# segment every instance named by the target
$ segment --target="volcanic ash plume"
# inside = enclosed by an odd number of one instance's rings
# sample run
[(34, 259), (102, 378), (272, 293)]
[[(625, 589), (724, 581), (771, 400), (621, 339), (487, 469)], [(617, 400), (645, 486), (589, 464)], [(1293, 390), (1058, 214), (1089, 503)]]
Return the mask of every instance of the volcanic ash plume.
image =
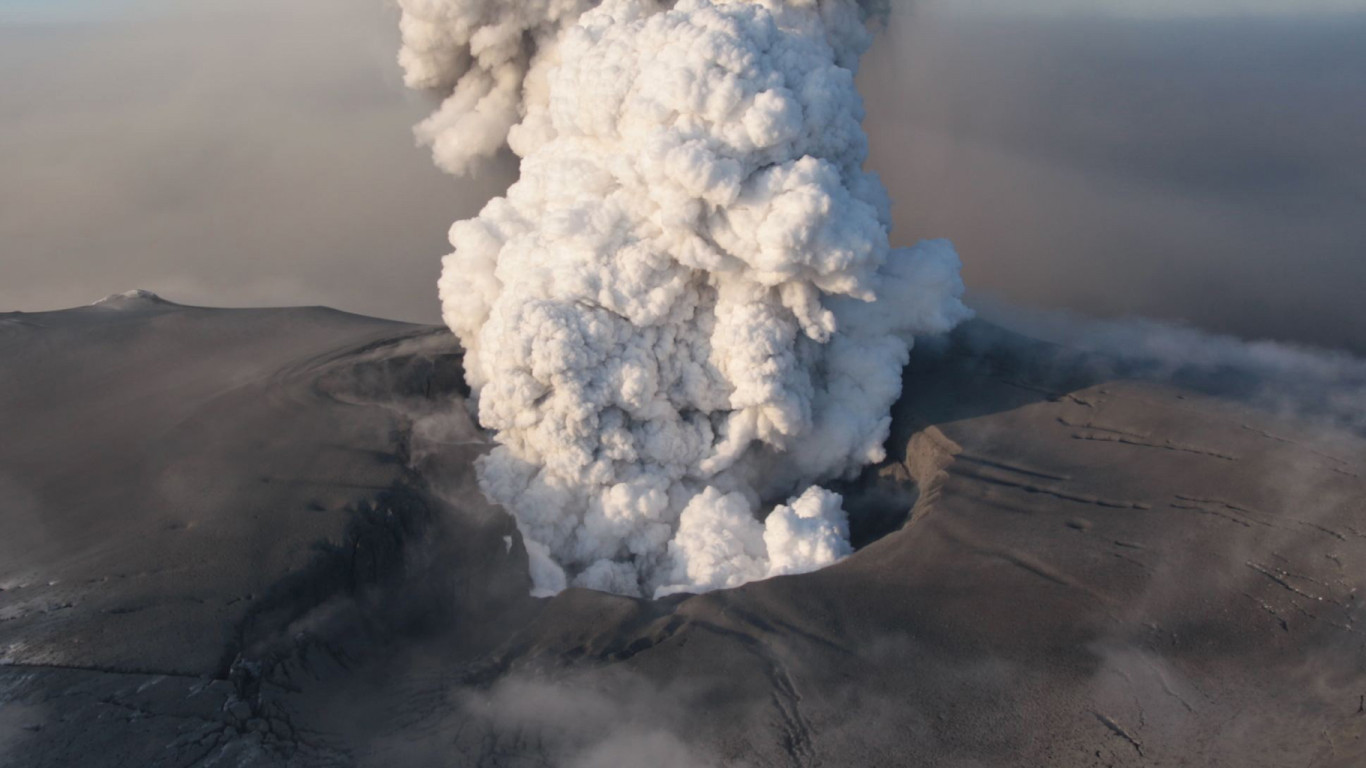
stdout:
[(862, 170), (867, 148), (853, 73), (870, 40), (863, 8), (851, 0), (682, 0), (671, 7), (651, 0), (533, 0), (400, 0), (405, 47), (401, 56), (412, 86), (445, 88), (451, 93), (439, 111), (416, 130), (444, 168), (459, 173), (506, 145), (522, 158), (520, 179), (475, 219), (455, 223), (440, 285), (445, 320), (467, 348), (466, 374), (477, 395), (481, 423), (496, 433), (497, 446), (479, 465), (482, 489), (515, 517), (528, 549), (537, 594), (552, 594), (573, 585), (645, 597), (713, 589), (826, 566), (851, 552), (840, 496), (814, 485), (880, 460), (913, 336), (945, 332), (966, 317), (957, 254), (942, 240), (899, 251), (889, 249), (890, 205), (878, 177)]

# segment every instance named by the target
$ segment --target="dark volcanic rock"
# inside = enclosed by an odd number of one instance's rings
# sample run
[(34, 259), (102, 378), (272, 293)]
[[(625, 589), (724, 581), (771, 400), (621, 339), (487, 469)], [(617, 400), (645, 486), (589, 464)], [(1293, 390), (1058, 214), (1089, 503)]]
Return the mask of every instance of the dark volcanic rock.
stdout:
[(1354, 766), (1366, 763), (1366, 648), (1358, 590), (1366, 573), (1366, 442), (1174, 385), (1097, 375), (1084, 361), (978, 323), (914, 357), (885, 462), (844, 487), (860, 552), (831, 569), (712, 594), (646, 602), (573, 589), (549, 601), (528, 598), (525, 555), (512, 525), (473, 488), (471, 460), (486, 446), (464, 410), (458, 351), (445, 333), (320, 310), (202, 310), (135, 298), (108, 306), (0, 319), (0, 531), (0, 764), (22, 766), (362, 765), (1133, 766), (1147, 765)]

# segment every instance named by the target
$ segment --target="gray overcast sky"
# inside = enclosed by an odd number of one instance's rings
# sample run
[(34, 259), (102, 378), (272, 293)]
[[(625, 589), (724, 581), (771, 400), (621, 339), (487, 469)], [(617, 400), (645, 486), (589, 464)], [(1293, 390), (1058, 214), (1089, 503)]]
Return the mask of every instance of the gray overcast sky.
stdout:
[(863, 70), (873, 159), (896, 200), (897, 240), (928, 234), (952, 237), (964, 258), (968, 288), (1030, 305), (1071, 308), (1098, 315), (1142, 314), (1189, 322), (1205, 328), (1250, 337), (1293, 340), (1366, 350), (1366, 179), (1366, 12), (1155, 17), (982, 13), (954, 17), (931, 4), (901, 17)]
[[(1234, 333), (1366, 348), (1366, 165), (1366, 0), (1201, 0), (1190, 2), (1031, 0), (931, 0), (903, 10), (868, 61), (863, 75), (874, 158), (897, 203), (898, 241), (945, 235), (960, 244), (970, 288), (1022, 303), (1106, 314), (1149, 314)], [(0, 0), (0, 310), (72, 306), (132, 287), (150, 288), (178, 301), (216, 305), (317, 304), (405, 319), (436, 321), (435, 281), (449, 223), (472, 213), (510, 181), (510, 163), (489, 168), (477, 182), (445, 177), (413, 143), (409, 129), (431, 106), (423, 96), (406, 92), (399, 81), (395, 12), (379, 0)]]
[(404, 90), (396, 63), (398, 15), (380, 0), (217, 0), (192, 3), (153, 2), (86, 3), (100, 13), (23, 13), (10, 4), (10, 23), (0, 25), (0, 152), (0, 308), (31, 310), (86, 303), (108, 293), (141, 286), (188, 303), (218, 305), (327, 304), (365, 313), (431, 321), (439, 317), (434, 288), (449, 223), (474, 212), (509, 180), (508, 169), (491, 168), (479, 184), (439, 174), (411, 138), (410, 127), (431, 109), (426, 97)]

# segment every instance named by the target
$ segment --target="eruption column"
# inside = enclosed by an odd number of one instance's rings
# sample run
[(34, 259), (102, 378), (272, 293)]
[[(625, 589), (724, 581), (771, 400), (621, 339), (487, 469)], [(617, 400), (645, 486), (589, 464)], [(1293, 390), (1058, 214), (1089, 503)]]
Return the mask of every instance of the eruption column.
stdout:
[(853, 75), (870, 40), (865, 8), (850, 0), (641, 0), (497, 2), (493, 0), (402, 0), (402, 56), (411, 86), (448, 89), (446, 103), (416, 130), (443, 168), (459, 173), (507, 145), (521, 158), (520, 180), (473, 219), (455, 223), (440, 285), (444, 319), (466, 347), (466, 376), (477, 395), (480, 422), (496, 435), (497, 446), (478, 466), (483, 491), (513, 514), (527, 545), (537, 594), (552, 594), (573, 585), (644, 597), (713, 589), (826, 566), (851, 552), (839, 496), (815, 485), (880, 460), (913, 336), (945, 332), (966, 317), (957, 255), (946, 241), (930, 241), (902, 251), (889, 249), (890, 204), (878, 177), (862, 169), (868, 149)]

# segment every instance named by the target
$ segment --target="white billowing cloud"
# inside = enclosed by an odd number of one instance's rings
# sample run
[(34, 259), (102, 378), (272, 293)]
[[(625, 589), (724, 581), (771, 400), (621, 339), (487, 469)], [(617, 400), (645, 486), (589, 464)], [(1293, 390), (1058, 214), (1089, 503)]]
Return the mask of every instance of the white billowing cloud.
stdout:
[[(401, 0), (409, 84), (453, 89), (451, 98), (419, 130), (443, 167), (459, 173), (506, 144), (522, 158), (520, 179), (475, 218), (455, 223), (440, 285), (445, 320), (466, 346), (466, 374), (478, 397), (480, 423), (495, 432), (498, 445), (479, 465), (482, 489), (515, 517), (527, 544), (536, 592), (550, 595), (570, 585), (645, 596), (728, 587), (775, 575), (814, 570), (849, 554), (847, 523), (837, 495), (811, 486), (880, 460), (913, 337), (947, 331), (966, 317), (957, 255), (943, 240), (895, 251), (889, 247), (890, 203), (878, 178), (862, 169), (868, 150), (853, 73), (870, 40), (861, 6), (851, 0), (682, 0), (668, 9), (651, 0), (506, 4), (468, 0)], [(760, 509), (800, 493), (760, 522)]]
[(534, 52), (552, 46), (563, 30), (596, 2), (589, 0), (399, 0), (402, 43), (399, 59), (408, 87), (450, 92), (440, 108), (414, 130), (419, 140), (432, 147), (437, 165), (454, 174), (472, 171), (476, 162), (494, 154), (506, 144), (509, 131), (521, 118), (522, 89)]
[(769, 572), (774, 575), (798, 574), (818, 569), (851, 553), (847, 520), (842, 511), (840, 495), (814, 486), (789, 504), (775, 507), (765, 522), (764, 540), (769, 557)]

